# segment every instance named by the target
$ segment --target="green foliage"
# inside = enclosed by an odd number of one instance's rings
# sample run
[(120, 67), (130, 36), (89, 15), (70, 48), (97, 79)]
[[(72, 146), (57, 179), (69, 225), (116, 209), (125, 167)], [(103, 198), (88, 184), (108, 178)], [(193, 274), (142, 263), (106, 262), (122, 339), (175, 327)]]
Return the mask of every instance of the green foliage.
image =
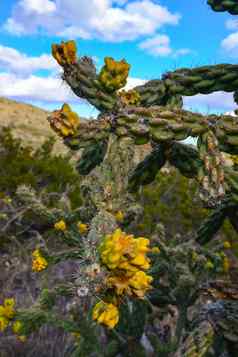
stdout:
[[(172, 236), (178, 233), (182, 234), (187, 234), (188, 231), (197, 229), (202, 221), (208, 214), (208, 210), (204, 209), (196, 196), (198, 186), (195, 182), (184, 177), (177, 170), (170, 170), (169, 173), (160, 172), (157, 176), (155, 181), (151, 185), (145, 186), (137, 196), (137, 198), (144, 207), (144, 216), (138, 227), (141, 234), (148, 235), (154, 232), (157, 223), (163, 223), (168, 229), (168, 234)], [(194, 202), (194, 197), (196, 197), (197, 202)]]
[(10, 129), (3, 129), (0, 135), (0, 148), (1, 152), (0, 159), (0, 191), (10, 194), (14, 194), (18, 186), (24, 184), (29, 185), (38, 191), (44, 189), (48, 192), (64, 193), (68, 188), (74, 206), (79, 205), (81, 202), (79, 188), (79, 177), (72, 164), (69, 163), (70, 156), (54, 156), (52, 153), (54, 138), (47, 139), (40, 149), (33, 151), (33, 148), (29, 146), (25, 147), (22, 146), (21, 140), (13, 138)]

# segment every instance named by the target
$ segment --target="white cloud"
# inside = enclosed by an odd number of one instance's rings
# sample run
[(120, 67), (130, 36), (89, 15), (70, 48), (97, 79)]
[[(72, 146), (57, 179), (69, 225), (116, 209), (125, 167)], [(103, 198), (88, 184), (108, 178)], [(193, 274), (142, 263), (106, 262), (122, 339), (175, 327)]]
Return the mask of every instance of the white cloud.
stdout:
[(171, 56), (176, 57), (183, 55), (186, 55), (192, 52), (191, 50), (185, 48), (183, 49), (174, 50), (171, 48), (170, 41), (169, 37), (166, 35), (157, 35), (153, 37), (148, 39), (147, 39), (139, 44), (138, 47), (141, 49), (145, 50), (145, 51), (153, 56), (158, 57), (163, 57), (171, 55)]
[(238, 28), (238, 20), (236, 19), (230, 19), (226, 21), (225, 25), (227, 29), (232, 30), (237, 30)]
[(80, 99), (75, 95), (73, 94), (71, 90), (67, 85), (63, 83), (61, 79), (50, 76), (48, 77), (43, 77), (32, 75), (25, 78), (21, 78), (14, 74), (10, 73), (2, 72), (0, 75), (0, 96), (10, 97), (15, 98), (19, 100), (36, 100), (48, 102), (76, 102)]
[(139, 48), (145, 50), (150, 54), (154, 56), (167, 56), (172, 53), (172, 49), (170, 47), (170, 40), (168, 36), (164, 35), (158, 35), (154, 37), (146, 40), (139, 44)]
[(211, 114), (214, 112), (222, 112), (231, 111), (237, 107), (237, 106), (234, 101), (233, 97), (233, 93), (229, 93), (221, 91), (220, 91), (209, 94), (198, 94), (194, 96), (188, 97), (189, 96), (183, 97), (184, 105), (184, 107), (188, 109), (188, 110), (197, 111), (195, 110), (201, 111), (201, 109), (204, 113)]
[(0, 45), (0, 69), (5, 70), (22, 75), (26, 75), (42, 69), (47, 70), (59, 70), (60, 68), (57, 63), (51, 55), (43, 54), (38, 57), (27, 56), (26, 54), (22, 53), (17, 50), (13, 48)]
[(173, 57), (176, 57), (185, 55), (193, 53), (195, 53), (195, 52), (187, 48), (181, 48), (183, 49), (174, 50), (173, 55)]
[(151, 35), (155, 34), (158, 29), (165, 25), (177, 25), (181, 15), (171, 13), (167, 8), (156, 3), (152, 0), (138, 0), (131, 2), (123, 0), (91, 0), (87, 2), (84, 0), (55, 0), (55, 2), (47, 0), (21, 0), (14, 6), (11, 17), (7, 19), (4, 28), (11, 33), (20, 35), (24, 33), (29, 34), (35, 33), (41, 29), (47, 34), (51, 35), (64, 36), (68, 38), (94, 38), (106, 41), (117, 42), (136, 39), (140, 36)]
[(3, 26), (3, 30), (4, 29), (8, 32), (15, 35), (19, 36), (24, 34), (25, 32), (25, 30), (24, 25), (18, 22), (16, 22), (14, 18), (8, 18), (6, 22)]
[(221, 45), (222, 49), (226, 52), (231, 56), (233, 57), (237, 57), (238, 55), (238, 32), (235, 32), (229, 35), (222, 41)]
[(128, 77), (126, 86), (121, 89), (129, 90), (137, 86), (139, 86), (144, 84), (148, 81), (143, 79), (138, 78)]
[(41, 15), (50, 13), (55, 11), (56, 9), (56, 4), (53, 2), (49, 0), (21, 0), (20, 3), (21, 6), (24, 11), (31, 14), (32, 12), (37, 13)]

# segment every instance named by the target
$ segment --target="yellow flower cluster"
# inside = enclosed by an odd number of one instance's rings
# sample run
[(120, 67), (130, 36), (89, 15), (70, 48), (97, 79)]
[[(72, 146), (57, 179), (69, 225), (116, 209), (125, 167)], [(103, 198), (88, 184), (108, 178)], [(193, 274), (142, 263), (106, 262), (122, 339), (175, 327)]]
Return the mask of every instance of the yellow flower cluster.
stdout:
[(88, 230), (88, 225), (81, 222), (78, 222), (77, 225), (78, 229), (80, 233), (81, 234), (85, 234)]
[(127, 90), (129, 91), (122, 90), (118, 93), (122, 101), (125, 105), (135, 105), (139, 104), (141, 99), (140, 95), (137, 91), (132, 89), (133, 90)]
[(64, 42), (62, 40), (61, 44), (52, 44), (52, 54), (54, 58), (55, 58), (59, 65), (63, 66), (67, 64), (72, 64), (76, 63), (77, 59), (76, 53), (77, 51), (76, 45), (75, 41), (71, 40), (70, 41)]
[(223, 246), (225, 249), (230, 249), (231, 247), (231, 243), (228, 241), (224, 241)]
[(152, 276), (146, 274), (144, 270), (150, 269), (150, 259), (145, 255), (149, 252), (158, 253), (158, 249), (154, 250), (149, 248), (149, 240), (143, 237), (136, 238), (132, 235), (128, 235), (118, 228), (111, 234), (105, 236), (99, 247), (99, 250), (102, 263), (107, 267), (110, 272), (105, 281), (107, 287), (115, 292), (113, 303), (111, 302), (100, 302), (94, 306), (93, 317), (98, 323), (102, 323), (112, 329), (119, 321), (119, 312), (117, 306), (119, 296), (125, 294), (139, 298), (144, 298), (146, 292), (152, 288), (150, 284), (153, 280)]
[(144, 271), (138, 270), (133, 275), (129, 274), (121, 275), (123, 274), (114, 275), (110, 276), (107, 280), (107, 285), (110, 287), (115, 288), (116, 294), (119, 295), (126, 294), (130, 296), (132, 295), (136, 296), (140, 298), (143, 298), (147, 290), (151, 288), (150, 283), (152, 282), (153, 278), (145, 273)]
[(64, 220), (61, 220), (59, 221), (54, 224), (54, 228), (57, 230), (61, 231), (65, 231), (67, 229), (66, 224)]
[(99, 80), (105, 88), (107, 91), (111, 92), (115, 91), (125, 86), (129, 71), (130, 67), (130, 66), (124, 59), (120, 61), (115, 61), (113, 58), (109, 57), (105, 57), (104, 60), (105, 64), (101, 70), (99, 74)]
[(17, 320), (13, 323), (12, 328), (13, 332), (17, 335), (18, 340), (22, 341), (20, 342), (25, 342), (26, 340), (26, 336), (24, 335), (20, 335), (19, 333), (22, 327), (22, 322), (18, 320)]
[(80, 120), (77, 114), (78, 113), (73, 112), (70, 107), (67, 103), (64, 103), (61, 109), (53, 111), (53, 112), (49, 118), (48, 116), (48, 120), (52, 129), (59, 135), (63, 137), (67, 137), (76, 133), (80, 122)]
[(32, 270), (35, 272), (39, 272), (43, 270), (47, 267), (48, 264), (46, 259), (42, 256), (39, 250), (40, 249), (35, 249), (32, 254), (33, 258), (32, 263)]
[(74, 338), (78, 341), (79, 340), (81, 336), (80, 332), (72, 332), (71, 335), (75, 337)]
[(116, 212), (115, 217), (118, 222), (123, 222), (124, 216), (123, 212), (120, 210)]
[(116, 229), (112, 235), (107, 235), (102, 243), (99, 248), (100, 253), (102, 261), (110, 270), (116, 269), (122, 269), (128, 272), (135, 273), (138, 269), (147, 270), (150, 266), (150, 260), (145, 254), (150, 251), (149, 244), (149, 240), (145, 238), (141, 237), (135, 239), (133, 235), (128, 235), (120, 230), (122, 229)]
[(215, 268), (214, 267), (214, 265), (211, 260), (208, 260), (205, 264), (205, 268), (208, 270)]
[(111, 303), (108, 303), (101, 301), (94, 306), (93, 313), (93, 319), (95, 320), (99, 323), (106, 325), (108, 328), (112, 329), (118, 323), (119, 319), (119, 312), (117, 306)]
[(230, 268), (230, 264), (229, 260), (227, 256), (224, 256), (223, 261), (223, 271), (226, 273), (228, 273)]
[(230, 155), (234, 165), (238, 165), (238, 155)]
[(8, 298), (10, 299), (5, 299), (3, 305), (0, 305), (0, 331), (4, 331), (9, 324), (11, 319), (14, 317), (15, 313), (14, 306), (15, 306), (15, 302), (13, 298)]

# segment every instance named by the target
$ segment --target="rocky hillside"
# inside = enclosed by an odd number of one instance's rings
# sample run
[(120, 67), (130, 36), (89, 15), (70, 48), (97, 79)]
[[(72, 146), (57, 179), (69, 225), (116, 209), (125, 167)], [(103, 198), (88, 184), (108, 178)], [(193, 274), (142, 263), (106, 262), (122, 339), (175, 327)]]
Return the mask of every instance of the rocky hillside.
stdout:
[(26, 145), (30, 145), (37, 149), (44, 141), (47, 137), (54, 136), (56, 140), (54, 151), (62, 153), (67, 152), (67, 148), (63, 145), (61, 141), (55, 134), (50, 127), (47, 121), (47, 117), (49, 114), (49, 112), (45, 110), (32, 105), (19, 102), (12, 100), (6, 98), (0, 97), (0, 131), (2, 127), (10, 127), (13, 129), (13, 133), (15, 137), (23, 139)]

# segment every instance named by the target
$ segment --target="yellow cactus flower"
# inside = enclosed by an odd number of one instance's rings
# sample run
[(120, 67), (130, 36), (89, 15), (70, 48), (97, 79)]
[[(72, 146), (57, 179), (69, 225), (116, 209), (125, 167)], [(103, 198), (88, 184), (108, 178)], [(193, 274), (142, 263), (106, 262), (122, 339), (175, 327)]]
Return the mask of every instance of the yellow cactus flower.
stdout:
[(7, 319), (11, 319), (15, 314), (14, 305), (15, 307), (15, 302), (13, 298), (7, 298), (9, 299), (5, 299), (3, 305), (0, 305), (0, 315), (1, 317), (5, 317)]
[(223, 270), (225, 273), (229, 273), (228, 272), (230, 268), (230, 263), (228, 257), (225, 256), (223, 259)]
[(158, 254), (161, 252), (159, 247), (152, 247), (151, 249), (151, 253)]
[(123, 212), (119, 210), (115, 215), (115, 217), (118, 222), (122, 222), (124, 218), (124, 216)]
[(208, 271), (209, 270), (214, 268), (214, 263), (213, 265), (212, 261), (208, 260), (205, 265), (205, 267)]
[(152, 282), (153, 278), (149, 275), (142, 271), (137, 271), (129, 281), (130, 285), (133, 289), (134, 294), (141, 298), (144, 297), (144, 296), (147, 291), (148, 290), (152, 288), (150, 284)]
[(22, 327), (22, 322), (20, 320), (16, 320), (12, 325), (12, 331), (16, 334), (18, 334)]
[(79, 339), (81, 335), (79, 332), (73, 332), (71, 333), (72, 335), (73, 336), (77, 339)]
[(27, 338), (25, 335), (20, 335), (16, 337), (18, 338), (17, 339), (22, 342), (25, 342)]
[(133, 236), (127, 235), (120, 230), (121, 229), (116, 229), (112, 235), (106, 235), (106, 236), (103, 241), (99, 248), (101, 256), (101, 258), (104, 264), (110, 269), (115, 269), (120, 264), (122, 256), (129, 251), (130, 246), (132, 242)]
[(40, 250), (38, 249), (37, 249), (32, 252), (32, 256), (35, 258), (37, 258), (41, 256)]
[(72, 64), (76, 63), (77, 59), (76, 54), (77, 50), (75, 41), (71, 40), (70, 41), (64, 42), (62, 40), (61, 44), (52, 44), (52, 54), (53, 56), (60, 65), (63, 66), (67, 64)]
[(57, 230), (61, 231), (65, 231), (67, 229), (66, 224), (64, 221), (65, 220), (61, 220), (59, 221), (54, 224), (54, 228)]
[(122, 102), (127, 105), (135, 105), (140, 103), (141, 98), (139, 93), (135, 90), (130, 90), (126, 91), (123, 89), (118, 93), (120, 97)]
[(3, 332), (7, 327), (9, 323), (9, 320), (3, 316), (0, 315), (0, 331)]
[(222, 258), (226, 257), (225, 253), (222, 251), (218, 253), (221, 258)]
[(238, 165), (238, 155), (230, 155), (230, 156), (232, 160), (234, 165)]
[(111, 91), (115, 91), (118, 89), (122, 88), (126, 84), (126, 80), (129, 72), (130, 66), (125, 60), (117, 61), (110, 57), (105, 57), (104, 60), (105, 64), (101, 70), (99, 74), (99, 80), (107, 90)]
[(231, 247), (231, 243), (228, 241), (224, 241), (223, 246), (225, 249), (230, 249)]
[(21, 321), (17, 320), (13, 323), (12, 328), (13, 332), (17, 335), (17, 339), (22, 342), (25, 342), (27, 338), (25, 335), (19, 335), (19, 333), (23, 325)]
[(77, 114), (78, 113), (73, 112), (70, 107), (67, 103), (64, 103), (60, 110), (55, 110), (48, 118), (48, 120), (52, 129), (60, 136), (64, 138), (65, 137), (76, 134), (77, 132), (78, 127), (80, 123), (80, 120)]
[(13, 201), (12, 200), (9, 196), (7, 196), (3, 198), (2, 201), (7, 204), (9, 204)]
[(113, 269), (117, 268), (134, 272), (138, 268), (147, 270), (150, 266), (150, 260), (145, 254), (150, 251), (149, 244), (149, 240), (142, 237), (136, 238), (132, 235), (128, 235), (120, 230), (122, 229), (116, 229), (113, 234), (106, 236), (103, 241), (99, 248), (101, 258), (103, 262), (109, 269)]
[(150, 241), (146, 238), (141, 237), (139, 238), (134, 239), (133, 244), (133, 248), (130, 254), (133, 259), (130, 262), (131, 264), (139, 266), (142, 270), (143, 269), (147, 270), (150, 266), (150, 261), (148, 257), (146, 257), (146, 253), (150, 251), (149, 245), (150, 243)]
[(48, 264), (45, 258), (41, 257), (38, 258), (34, 259), (33, 258), (32, 265), (32, 270), (35, 272), (39, 272), (43, 270), (47, 267)]
[(33, 250), (32, 257), (33, 255), (32, 266), (32, 270), (35, 272), (39, 272), (43, 270), (47, 267), (48, 263), (46, 259), (42, 256), (41, 255), (39, 250), (38, 249), (34, 251)]
[(4, 306), (13, 308), (15, 306), (15, 302), (14, 298), (7, 298), (5, 299), (4, 300)]
[(125, 293), (126, 293), (129, 295), (131, 295), (131, 291), (129, 285), (129, 279), (127, 276), (123, 275), (117, 275), (113, 276), (109, 276), (106, 281), (106, 285), (111, 288), (115, 288), (115, 291), (117, 295), (121, 295)]
[(86, 224), (84, 224), (80, 222), (78, 222), (77, 225), (78, 229), (81, 235), (82, 234), (83, 234), (87, 232), (88, 230), (88, 225)]
[(144, 271), (138, 270), (135, 273), (130, 276), (129, 277), (124, 274), (120, 274), (112, 276), (109, 276), (106, 282), (107, 285), (111, 288), (115, 288), (116, 294), (119, 295), (125, 294), (130, 295), (128, 296), (134, 295), (140, 298), (143, 298), (148, 290), (152, 288), (153, 287), (149, 284), (152, 282), (153, 278), (145, 273)]
[(193, 251), (192, 254), (192, 261), (195, 262), (197, 261), (198, 256), (197, 252)]
[(114, 304), (101, 301), (94, 306), (93, 313), (93, 319), (98, 321), (98, 323), (106, 325), (109, 329), (111, 329), (115, 327), (119, 320), (119, 313), (118, 309)]

